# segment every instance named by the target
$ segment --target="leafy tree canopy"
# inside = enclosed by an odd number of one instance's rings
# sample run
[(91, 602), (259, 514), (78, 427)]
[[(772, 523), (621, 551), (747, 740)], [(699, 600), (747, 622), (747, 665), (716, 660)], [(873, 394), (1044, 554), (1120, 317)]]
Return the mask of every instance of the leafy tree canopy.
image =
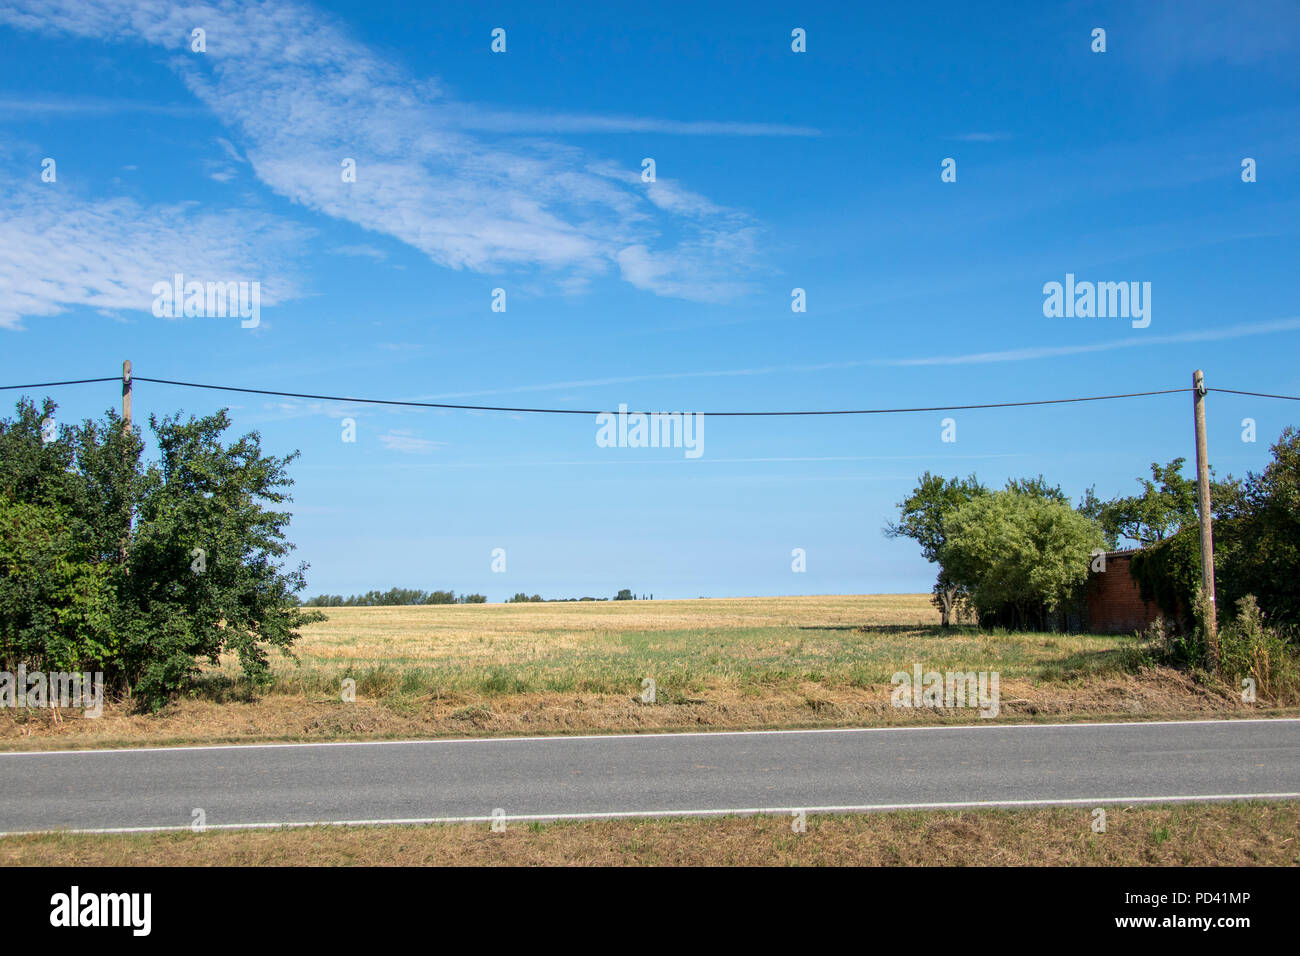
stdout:
[(1019, 627), (1033, 623), (1041, 608), (1053, 623), (1086, 582), (1090, 552), (1104, 544), (1100, 529), (1091, 521), (1054, 497), (1041, 497), (1010, 488), (972, 499), (945, 518), (945, 569), (956, 584), (965, 587), (980, 614), (992, 614), (1004, 608), (1011, 609)]
[(205, 417), (149, 419), (161, 459), (145, 465), (141, 437), (110, 410), (101, 421), (52, 427), (56, 406), (47, 399), (39, 410), (30, 401), (19, 400), (15, 419), (0, 419), (0, 655), (6, 662), (50, 669), (101, 669), (109, 685), (155, 707), (195, 681), (202, 661), (216, 663), (223, 653), (234, 654), (247, 677), (257, 682), (268, 677), (268, 649), (290, 650), (302, 625), (316, 618), (297, 605), (306, 565), (290, 570), (282, 565), (293, 546), (287, 541), (288, 466), (297, 456), (265, 456), (255, 431), (226, 445), (221, 438), (231, 423), (225, 411)]

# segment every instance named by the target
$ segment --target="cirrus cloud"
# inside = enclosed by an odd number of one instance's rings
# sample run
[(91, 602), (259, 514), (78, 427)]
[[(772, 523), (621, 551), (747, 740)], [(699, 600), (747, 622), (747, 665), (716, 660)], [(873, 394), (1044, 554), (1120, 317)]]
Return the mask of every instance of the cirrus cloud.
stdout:
[[(188, 89), (226, 129), (221, 148), (245, 162), (260, 183), (306, 210), (398, 239), (443, 267), (497, 273), (508, 270), (540, 273), (563, 291), (582, 289), (594, 278), (610, 273), (649, 293), (700, 301), (720, 301), (749, 292), (759, 226), (747, 214), (725, 208), (669, 180), (642, 184), (639, 176), (568, 145), (510, 138), (511, 128), (534, 129), (517, 114), (485, 114), (480, 127), (502, 135), (476, 136), (473, 109), (448, 100), (436, 79), (408, 76), (352, 37), (333, 17), (297, 2), (174, 4), (151, 0), (19, 0), (0, 11), (0, 21), (21, 29), (148, 44), (157, 48)], [(738, 135), (809, 135), (803, 128), (723, 123), (698, 129)], [(190, 30), (198, 24), (206, 31), (206, 53), (189, 52)], [(356, 182), (343, 182), (340, 172), (344, 158), (356, 161)], [(594, 118), (571, 119), (570, 126), (600, 125)], [(619, 118), (611, 128), (628, 127), (628, 118)]]

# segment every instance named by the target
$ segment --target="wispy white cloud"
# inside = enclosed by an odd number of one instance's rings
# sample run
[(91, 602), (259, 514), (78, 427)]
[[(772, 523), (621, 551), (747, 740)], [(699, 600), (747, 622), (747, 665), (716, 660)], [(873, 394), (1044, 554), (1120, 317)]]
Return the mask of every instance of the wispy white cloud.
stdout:
[(726, 121), (684, 121), (650, 117), (606, 116), (583, 114), (536, 114), (457, 106), (439, 112), (439, 116), (450, 126), (466, 130), (511, 133), (534, 133), (553, 134), (576, 133), (648, 133), (693, 136), (765, 137), (813, 137), (821, 135), (817, 128), (799, 125)]
[(209, 171), (207, 174), (209, 178), (217, 182), (226, 183), (236, 178), (238, 174), (236, 170), (228, 165), (222, 164), (208, 164)]
[(439, 448), (445, 447), (447, 443), (418, 437), (408, 430), (392, 430), (377, 437), (387, 450), (408, 454), (430, 454)]
[(282, 265), (288, 247), (303, 240), (310, 231), (269, 217), (251, 222), (236, 212), (209, 213), (190, 203), (148, 207), (126, 198), (96, 201), (81, 200), (57, 183), (15, 187), (6, 198), (5, 214), (0, 223), (0, 328), (19, 329), (22, 317), (54, 315), (76, 305), (105, 310), (151, 310), (153, 286), (179, 272), (198, 281), (259, 281), (263, 308), (297, 295), (297, 287)]
[[(720, 301), (746, 292), (758, 227), (746, 215), (717, 206), (667, 180), (646, 185), (572, 147), (533, 140), (518, 145), (475, 138), (467, 127), (473, 111), (446, 100), (436, 81), (408, 76), (352, 38), (332, 17), (295, 2), (240, 3), (227, 0), (185, 8), (160, 0), (20, 0), (0, 11), (0, 20), (24, 28), (148, 42), (166, 50), (187, 87), (230, 132), (261, 182), (301, 206), (402, 240), (444, 267), (479, 271), (540, 270), (570, 292), (612, 269), (634, 286), (658, 294), (702, 301)], [(189, 30), (200, 22), (206, 31), (207, 53), (188, 52)], [(503, 128), (524, 124), (519, 114), (487, 114), (481, 122)], [(560, 123), (574, 130), (599, 124), (597, 118), (568, 116)], [(343, 182), (342, 160), (356, 161), (356, 182)], [(632, 129), (638, 122), (625, 117), (612, 119), (610, 128)], [(756, 135), (760, 127), (727, 127), (735, 134)]]
[(370, 258), (376, 261), (382, 261), (387, 259), (387, 252), (367, 244), (354, 244), (334, 247), (331, 251), (336, 254), (345, 256)]
[[(194, 116), (204, 112), (204, 108), (196, 104), (173, 104), (105, 97), (41, 94), (29, 96), (11, 95), (0, 97), (0, 115), (35, 115), (44, 117), (56, 115), (108, 115), (126, 113), (149, 114), (178, 117)], [(5, 18), (0, 12), (0, 21)]]
[(1226, 327), (1155, 336), (1136, 335), (1100, 343), (1031, 347), (1018, 349), (945, 356), (927, 356), (914, 358), (886, 360), (879, 363), (899, 367), (983, 364), (1034, 360), (1134, 348), (1224, 340), (1300, 330), (1300, 318), (1287, 318), (1268, 322), (1244, 324)]
[[(342, 422), (346, 419), (360, 420), (378, 414), (376, 406), (368, 404), (355, 405), (345, 402), (296, 399), (284, 397), (253, 404), (242, 409), (241, 421), (256, 425), (282, 422), (321, 417), (335, 420), (338, 424), (338, 435), (342, 434)], [(226, 395), (231, 393), (211, 392), (206, 394), (217, 396)]]
[[(816, 137), (823, 134), (817, 127), (778, 123), (673, 119), (657, 117), (607, 116), (589, 114), (529, 113), (460, 104), (438, 108), (433, 114), (444, 127), (469, 131), (514, 134), (629, 133), (651, 133), (667, 135), (728, 137)], [(121, 98), (61, 95), (42, 93), (38, 95), (0, 97), (0, 114), (85, 114), (104, 115), (138, 113), (178, 116), (191, 116), (205, 112), (198, 104), (171, 104)], [(234, 149), (225, 139), (222, 144)]]
[(223, 137), (218, 137), (216, 141), (229, 158), (238, 163), (243, 164), (247, 164), (247, 160), (243, 157), (235, 146), (230, 141)]
[(422, 395), (419, 400), (435, 401), (514, 393), (576, 389), (671, 380), (758, 376), (775, 374), (808, 373), (867, 367), (893, 367), (897, 368), (986, 364), (1031, 361), (1118, 350), (1225, 340), (1300, 331), (1300, 317), (1296, 317), (1165, 335), (1134, 335), (1104, 342), (1055, 346), (1040, 346), (1006, 350), (948, 355), (862, 359), (812, 364), (793, 364), (731, 369), (655, 373), (552, 382), (498, 389)]

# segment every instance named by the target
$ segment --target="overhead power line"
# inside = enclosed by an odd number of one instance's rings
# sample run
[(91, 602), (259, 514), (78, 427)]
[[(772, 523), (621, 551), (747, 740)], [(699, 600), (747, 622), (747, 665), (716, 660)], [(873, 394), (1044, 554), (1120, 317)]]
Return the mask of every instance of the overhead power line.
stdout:
[(1210, 387), (1205, 391), (1214, 392), (1218, 392), (1248, 396), (1287, 400), (1300, 401), (1300, 396), (1293, 396), (1263, 393), (1230, 389)]
[(0, 386), (0, 390), (16, 390), (42, 388), (70, 385), (93, 383), (113, 382), (120, 381), (119, 377), (115, 376), (113, 377), (95, 378), (75, 380), (18, 385)]
[[(549, 414), (593, 415), (608, 413), (611, 409), (586, 409), (497, 406), (382, 399), (307, 393), (191, 382), (139, 376), (133, 376), (134, 381), (182, 387), (332, 402), (457, 410)], [(973, 403), (933, 406), (822, 410), (736, 411), (706, 412), (696, 413), (711, 417), (751, 417), (861, 415), (971, 410), (1052, 405), (1128, 399), (1191, 392), (1192, 388), (1167, 389), (1092, 396), (989, 403)], [(0, 386), (0, 390), (19, 390), (94, 383), (117, 382), (120, 378), (115, 376), (19, 385)], [(1209, 387), (1207, 391), (1266, 398), (1300, 401), (1300, 397)]]
[[(161, 384), (297, 398), (340, 402), (422, 407), (457, 410), (511, 412), (521, 413), (593, 415), (607, 413), (611, 409), (580, 409), (495, 406), (373, 399), (267, 390), (156, 379), (137, 376), (134, 380)], [(922, 407), (831, 410), (745, 411), (699, 412), (707, 417), (763, 417), (786, 416), (854, 415), (977, 409), (1072, 403), (1137, 397), (1190, 391), (1189, 387), (1137, 393), (1031, 401)]]

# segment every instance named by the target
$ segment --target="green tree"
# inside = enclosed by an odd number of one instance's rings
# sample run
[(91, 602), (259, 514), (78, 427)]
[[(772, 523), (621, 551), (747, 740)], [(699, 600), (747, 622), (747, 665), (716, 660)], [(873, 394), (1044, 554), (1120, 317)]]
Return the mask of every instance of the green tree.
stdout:
[(1157, 463), (1151, 463), (1152, 479), (1137, 479), (1142, 489), (1139, 495), (1115, 498), (1101, 506), (1097, 517), (1105, 533), (1113, 542), (1123, 539), (1134, 541), (1145, 548), (1177, 533), (1179, 529), (1197, 523), (1198, 495), (1195, 480), (1184, 477), (1181, 470), (1186, 459), (1179, 457), (1162, 466)]
[(962, 505), (989, 492), (973, 475), (965, 479), (948, 479), (926, 471), (911, 494), (897, 505), (900, 514), (898, 521), (886, 523), (884, 535), (889, 538), (908, 537), (918, 542), (926, 560), (939, 566), (933, 601), (940, 610), (942, 626), (949, 627), (956, 605), (964, 595), (963, 587), (948, 571), (944, 558), (947, 540), (943, 520)]
[(192, 684), (202, 659), (215, 664), (223, 653), (234, 653), (246, 677), (256, 684), (269, 676), (268, 649), (288, 651), (299, 635), (298, 628), (323, 616), (298, 607), (290, 598), (305, 586), (305, 565), (286, 571), (279, 562), (293, 549), (284, 533), (292, 515), (274, 508), (290, 501), (287, 468), (298, 453), (279, 458), (262, 454), (260, 436), (254, 431), (227, 445), (220, 440), (230, 424), (226, 410), (181, 422), (179, 416), (149, 419), (162, 457), (147, 470), (136, 509), (136, 523), (127, 552), (127, 573), (119, 583), (117, 628), (123, 637), (123, 661), (129, 683), (153, 706)]
[[(1142, 487), (1140, 495), (1116, 498), (1101, 504), (1096, 515), (1108, 539), (1108, 547), (1115, 547), (1121, 538), (1136, 542), (1142, 547), (1129, 566), (1144, 599), (1155, 603), (1181, 632), (1192, 629), (1197, 594), (1201, 580), (1199, 529), (1199, 497), (1195, 480), (1182, 476), (1183, 458), (1176, 458), (1165, 465), (1151, 464), (1152, 479), (1137, 479)], [(1236, 551), (1245, 508), (1242, 483), (1230, 476), (1222, 481), (1211, 478), (1211, 501), (1216, 543), (1216, 582), (1224, 580), (1224, 572), (1238, 565), (1232, 556)], [(1248, 581), (1242, 590), (1231, 588), (1221, 595), (1217, 605), (1224, 610), (1231, 609), (1237, 599), (1252, 590)]]
[(1118, 534), (1108, 529), (1102, 520), (1102, 516), (1109, 503), (1096, 496), (1095, 485), (1087, 488), (1075, 510), (1095, 523), (1101, 528), (1105, 539), (1105, 547), (1109, 550), (1115, 550), (1118, 545)]
[(73, 517), (57, 505), (36, 505), (12, 501), (7, 493), (0, 492), (0, 667), (12, 673), (20, 662), (42, 671), (105, 670), (116, 658), (117, 644), (111, 624), (112, 598), (112, 566), (95, 560), (89, 544), (75, 535)]
[(19, 399), (14, 419), (0, 419), (0, 657), (11, 672), (19, 662), (44, 669), (112, 671), (120, 645), (111, 623), (115, 583), (120, 574), (121, 549), (130, 525), (129, 497), (138, 474), (139, 438), (124, 431), (113, 414), (105, 425), (76, 427), (56, 424), (57, 405), (47, 398), (39, 409), (29, 400)]
[(1091, 551), (1103, 545), (1103, 536), (1096, 524), (1064, 502), (1051, 497), (1040, 497), (1010, 489), (974, 497), (945, 517), (944, 566), (954, 582), (966, 588), (981, 617), (1007, 613), (1017, 628), (1038, 624), (1063, 627), (1064, 612), (1086, 582)]
[(1049, 485), (1041, 474), (1035, 478), (1019, 479), (1010, 479), (1005, 486), (1007, 490), (1023, 495), (1069, 504), (1069, 498), (1062, 490), (1059, 485)]
[(1246, 594), (1253, 594), (1269, 623), (1300, 626), (1300, 431), (1293, 427), (1286, 427), (1271, 448), (1272, 459), (1261, 473), (1250, 473), (1238, 486), (1236, 499), (1225, 493), (1221, 513), (1219, 501), (1215, 501), (1215, 542), (1216, 588), (1220, 609), (1232, 608)]
[(215, 663), (224, 652), (234, 653), (248, 677), (259, 681), (268, 675), (267, 649), (289, 650), (303, 624), (320, 617), (298, 606), (305, 565), (288, 572), (279, 562), (292, 548), (284, 534), (290, 515), (274, 507), (289, 501), (287, 467), (297, 454), (282, 458), (263, 455), (256, 432), (225, 446), (220, 437), (230, 424), (225, 411), (203, 418), (150, 420), (162, 458), (144, 469), (140, 436), (110, 411), (101, 421), (50, 429), (56, 406), (20, 400), (14, 420), (0, 420), (0, 655), (40, 666), (103, 670), (109, 686), (135, 694), (140, 703), (155, 707), (196, 679), (201, 659)]

